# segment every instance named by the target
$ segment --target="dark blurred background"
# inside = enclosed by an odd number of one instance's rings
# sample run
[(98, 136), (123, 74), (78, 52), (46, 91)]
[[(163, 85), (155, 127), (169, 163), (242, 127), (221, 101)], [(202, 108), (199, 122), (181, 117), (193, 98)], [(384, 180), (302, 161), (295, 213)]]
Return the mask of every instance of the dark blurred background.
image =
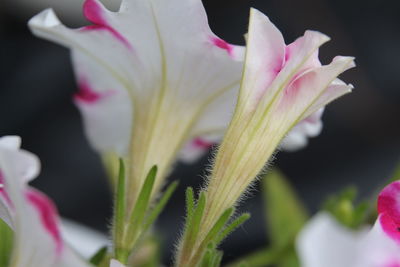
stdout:
[[(288, 176), (311, 211), (315, 212), (327, 194), (336, 192), (345, 186), (353, 184), (359, 186), (361, 197), (367, 197), (388, 179), (400, 157), (400, 66), (400, 8), (395, 0), (252, 0), (204, 0), (211, 26), (216, 34), (232, 43), (243, 44), (242, 35), (246, 32), (249, 8), (254, 6), (267, 14), (283, 33), (288, 44), (308, 29), (320, 30), (333, 39), (321, 49), (322, 62), (327, 63), (337, 54), (355, 56), (358, 67), (343, 75), (342, 79), (355, 85), (354, 92), (329, 106), (324, 115), (325, 128), (319, 137), (312, 139), (307, 149), (294, 153), (279, 153), (274, 163)], [(33, 184), (54, 198), (63, 216), (105, 232), (109, 224), (111, 209), (111, 196), (108, 189), (105, 174), (98, 156), (89, 146), (83, 133), (80, 115), (70, 99), (76, 88), (67, 51), (61, 47), (33, 37), (26, 27), (27, 20), (42, 9), (52, 5), (65, 23), (70, 26), (80, 26), (85, 24), (80, 11), (82, 0), (1, 0), (0, 5), (0, 135), (18, 134), (23, 137), (23, 147), (39, 155), (42, 162), (42, 174)], [(208, 160), (205, 158), (194, 165), (178, 164), (170, 179), (181, 179), (180, 188), (159, 220), (158, 230), (165, 241), (165, 260), (169, 261), (171, 248), (176, 239), (183, 217), (183, 192), (186, 186), (198, 186)], [(226, 258), (233, 258), (247, 251), (263, 246), (267, 241), (264, 225), (260, 191), (256, 193), (241, 206), (252, 213), (253, 219), (232, 235), (224, 246)], [(108, 0), (107, 5), (116, 11), (119, 1)]]

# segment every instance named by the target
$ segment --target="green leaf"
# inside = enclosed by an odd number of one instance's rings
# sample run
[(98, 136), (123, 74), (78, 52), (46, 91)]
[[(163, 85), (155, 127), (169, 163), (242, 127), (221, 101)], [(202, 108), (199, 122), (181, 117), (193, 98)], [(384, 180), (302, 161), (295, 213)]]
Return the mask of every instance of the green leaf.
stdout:
[(153, 188), (157, 173), (157, 166), (153, 166), (149, 172), (146, 178), (138, 197), (137, 201), (130, 218), (131, 225), (130, 230), (129, 236), (137, 234), (137, 232), (141, 227), (150, 203), (150, 199)]
[(357, 197), (357, 189), (352, 186), (346, 188), (337, 194), (331, 196), (327, 199), (323, 205), (323, 209), (327, 210), (330, 213), (342, 224), (350, 228), (354, 229), (358, 228), (365, 223), (368, 218), (371, 206), (371, 202), (364, 201), (359, 204), (354, 204)]
[(154, 222), (158, 217), (161, 212), (162, 212), (169, 200), (176, 189), (179, 183), (178, 181), (174, 181), (171, 185), (170, 184), (163, 194), (161, 198), (154, 208), (151, 211), (143, 227), (143, 231), (147, 231), (148, 229)]
[(186, 214), (187, 212), (186, 219), (187, 224), (191, 219), (193, 215), (195, 207), (194, 194), (193, 188), (192, 187), (188, 187), (185, 194), (186, 198)]
[(12, 253), (13, 243), (13, 232), (11, 228), (3, 221), (0, 218), (0, 265), (1, 267), (6, 266), (8, 266)]
[(212, 262), (212, 255), (213, 253), (211, 249), (210, 249), (206, 251), (204, 255), (202, 260), (201, 267), (212, 267), (211, 260)]
[(276, 265), (278, 267), (300, 267), (300, 265), (296, 252), (294, 248), (292, 248), (284, 254), (285, 255), (281, 257), (279, 261)]
[[(108, 252), (107, 246), (103, 246), (105, 247), (100, 248), (92, 257), (90, 260), (90, 263), (96, 266), (100, 265), (107, 256), (107, 250)], [(1, 264), (0, 266), (2, 266)]]
[(265, 202), (267, 227), (272, 246), (282, 247), (293, 241), (298, 232), (302, 229), (308, 218), (307, 212), (303, 204), (297, 196), (295, 192), (281, 172), (275, 169), (270, 172), (263, 180), (264, 204)]
[(249, 213), (244, 213), (227, 226), (225, 228), (217, 237), (214, 242), (218, 245), (230, 234), (234, 231), (239, 227), (245, 223), (251, 216)]
[(117, 231), (122, 229), (124, 225), (125, 214), (126, 210), (126, 188), (125, 190), (126, 185), (125, 172), (125, 168), (124, 163), (122, 159), (120, 159), (119, 164), (119, 172), (118, 177), (117, 188), (115, 198), (115, 205), (114, 226), (114, 231)]
[[(232, 215), (234, 211), (234, 208), (228, 208), (219, 218), (215, 224), (213, 226), (209, 232), (206, 236), (203, 242), (205, 247), (209, 244), (208, 243), (218, 238), (218, 236), (220, 232), (224, 227)], [(217, 244), (214, 245), (218, 245), (218, 242)]]
[(217, 267), (221, 266), (221, 264), (223, 256), (223, 252), (221, 251), (215, 250), (215, 252), (213, 254), (212, 260), (210, 265), (213, 267)]
[(206, 203), (206, 197), (204, 191), (201, 191), (200, 194), (196, 207), (191, 218), (190, 219), (187, 230), (188, 235), (187, 238), (187, 244), (191, 247), (193, 246), (195, 242), (200, 228), (200, 224), (203, 216)]

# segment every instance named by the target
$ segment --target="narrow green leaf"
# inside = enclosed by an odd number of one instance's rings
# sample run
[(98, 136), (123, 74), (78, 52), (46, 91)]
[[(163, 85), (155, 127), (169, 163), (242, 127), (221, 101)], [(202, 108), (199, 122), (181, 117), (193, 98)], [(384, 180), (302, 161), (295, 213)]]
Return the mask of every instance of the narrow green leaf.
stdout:
[(126, 203), (126, 188), (125, 190), (126, 185), (125, 180), (126, 182), (125, 175), (125, 168), (124, 163), (122, 159), (120, 159), (119, 162), (119, 170), (118, 177), (116, 194), (115, 199), (115, 209), (114, 228), (115, 226), (114, 232), (117, 231), (121, 231), (123, 227), (124, 223), (125, 215), (124, 217), (126, 210), (125, 211)]
[(219, 244), (230, 234), (234, 231), (239, 227), (245, 223), (251, 216), (249, 213), (244, 213), (227, 226), (226, 227), (217, 237), (214, 242), (218, 245)]
[(165, 207), (172, 195), (176, 189), (179, 183), (178, 181), (175, 181), (168, 186), (160, 200), (152, 210), (149, 215), (143, 228), (144, 233), (150, 226), (151, 226)]
[(201, 221), (202, 220), (206, 203), (206, 196), (204, 191), (201, 191), (196, 206), (194, 204), (194, 197), (193, 190), (190, 186), (186, 191), (186, 195), (187, 215), (184, 235), (182, 241), (180, 255), (187, 260), (191, 257), (192, 251), (195, 244), (196, 240), (198, 234)]
[(212, 260), (210, 266), (213, 267), (217, 267), (221, 266), (221, 264), (223, 256), (223, 252), (221, 251), (216, 250), (213, 255)]
[[(219, 218), (217, 221), (206, 236), (203, 242), (204, 247), (206, 247), (210, 241), (217, 239), (220, 232), (226, 224), (232, 215), (234, 211), (234, 208), (228, 208)], [(214, 244), (217, 245), (218, 245), (218, 243)]]
[(188, 187), (185, 194), (186, 198), (186, 211), (187, 215), (186, 216), (186, 220), (187, 222), (190, 221), (193, 214), (195, 208), (194, 193), (193, 189), (192, 187)]
[(294, 191), (282, 173), (277, 170), (272, 170), (263, 180), (263, 184), (264, 200), (266, 211), (267, 228), (269, 233), (269, 237), (273, 246), (285, 246), (287, 243), (292, 241), (306, 222), (308, 217), (306, 210)]
[(212, 261), (212, 250), (207, 250), (204, 255), (203, 258), (202, 262), (201, 263), (201, 267), (212, 267), (211, 263)]
[(107, 247), (105, 246), (101, 248), (92, 256), (91, 260), (90, 258), (90, 263), (96, 266), (100, 265), (103, 261), (104, 259), (107, 255)]
[(142, 235), (142, 228), (144, 219), (149, 207), (150, 203), (151, 195), (154, 185), (157, 173), (157, 166), (153, 166), (149, 172), (145, 180), (141, 190), (138, 196), (137, 201), (134, 207), (130, 217), (130, 223), (126, 237), (130, 244), (129, 249), (133, 248), (137, 241)]
[(203, 216), (206, 203), (206, 196), (203, 190), (202, 192), (201, 190), (200, 194), (196, 207), (191, 218), (187, 227), (187, 235), (188, 233), (187, 240), (187, 244), (191, 247), (193, 246), (198, 234), (200, 226), (201, 221)]
[[(213, 240), (215, 238), (216, 238), (221, 230), (225, 225), (231, 216), (234, 210), (234, 208), (228, 208), (219, 218), (217, 221), (213, 226), (204, 239), (195, 253), (191, 260), (192, 263), (195, 263), (201, 260), (206, 250), (206, 249)], [(218, 244), (214, 244), (214, 245), (210, 247), (214, 247)]]
[(13, 244), (13, 232), (11, 228), (3, 221), (0, 218), (0, 266), (8, 266), (12, 252)]

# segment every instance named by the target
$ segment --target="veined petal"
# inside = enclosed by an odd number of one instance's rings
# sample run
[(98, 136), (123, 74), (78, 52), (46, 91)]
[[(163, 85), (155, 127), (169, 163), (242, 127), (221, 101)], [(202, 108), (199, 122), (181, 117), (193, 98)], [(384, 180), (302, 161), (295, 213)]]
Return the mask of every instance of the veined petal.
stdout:
[(249, 30), (248, 37), (248, 44), (246, 56), (246, 62), (242, 84), (247, 85), (242, 87), (239, 98), (239, 106), (244, 105), (251, 109), (255, 109), (255, 107), (262, 97), (266, 92), (271, 84), (283, 67), (285, 59), (285, 43), (282, 35), (278, 29), (271, 22), (266, 15), (255, 9), (251, 9)]
[[(228, 91), (237, 89), (240, 80), (244, 48), (232, 45), (219, 38), (210, 30), (204, 8), (200, 0), (175, 0), (167, 1), (153, 0), (145, 1), (139, 0), (123, 1), (119, 13), (109, 12), (98, 0), (86, 0), (84, 6), (84, 14), (94, 25), (74, 30), (66, 28), (57, 18), (52, 10), (43, 11), (28, 23), (35, 34), (62, 44), (73, 50), (75, 68), (78, 69), (78, 79), (85, 76), (87, 80), (98, 80), (98, 83), (90, 82), (91, 90), (83, 90), (82, 97), (92, 102), (102, 98), (92, 92), (105, 91), (103, 81), (114, 80), (110, 89), (117, 91), (121, 88), (128, 92), (132, 116), (145, 117), (141, 119), (135, 118), (128, 120), (125, 115), (117, 122), (113, 119), (127, 109), (125, 103), (117, 110), (111, 110), (117, 101), (112, 97), (103, 97), (104, 102), (91, 105), (78, 105), (83, 113), (86, 130), (94, 147), (101, 151), (112, 148), (122, 155), (128, 150), (126, 136), (134, 136), (137, 140), (139, 134), (150, 136), (152, 131), (158, 127), (151, 123), (157, 122), (156, 117), (163, 113), (170, 113), (175, 122), (182, 115), (181, 132), (187, 136), (175, 135), (184, 139), (200, 135), (199, 131), (214, 129), (213, 120), (209, 123), (205, 120), (196, 125), (196, 129), (191, 131), (190, 127), (195, 125), (194, 121), (202, 117), (202, 113), (214, 108), (210, 106)], [(135, 129), (141, 134), (125, 129), (128, 127)], [(217, 112), (225, 112), (222, 104)], [(111, 128), (115, 128), (115, 133), (110, 133)], [(80, 62), (87, 66), (82, 68)], [(187, 110), (193, 111), (190, 115)]]
[(303, 115), (303, 117), (307, 117), (314, 112), (315, 114), (315, 111), (320, 109), (331, 102), (342, 96), (351, 92), (354, 87), (350, 84), (345, 83), (339, 79), (335, 79), (328, 87), (323, 93), (308, 109)]
[(306, 31), (303, 37), (298, 40), (292, 49), (287, 49), (291, 54), (287, 59), (282, 69), (279, 73), (276, 78), (270, 86), (269, 92), (263, 99), (261, 105), (266, 107), (270, 105), (271, 101), (275, 100), (278, 95), (283, 92), (286, 87), (300, 76), (304, 74), (310, 67), (318, 65), (318, 63), (314, 62), (318, 59), (314, 58), (318, 55), (318, 48), (323, 44), (329, 40), (329, 37), (319, 32), (311, 31)]
[(212, 102), (205, 110), (193, 128), (191, 132), (192, 139), (182, 148), (180, 155), (180, 159), (184, 162), (189, 163), (193, 162), (202, 156), (215, 144), (220, 142), (231, 119), (234, 111), (238, 93), (238, 87), (226, 91)]
[(296, 248), (300, 261), (302, 267), (353, 267), (356, 260), (356, 253), (360, 236), (364, 235), (364, 232), (355, 232), (348, 229), (339, 224), (332, 216), (326, 213), (320, 213), (313, 218), (304, 228), (297, 237), (296, 244)]
[(315, 104), (322, 96), (324, 100), (329, 100), (325, 96), (324, 92), (328, 89), (331, 83), (335, 80), (337, 76), (350, 67), (354, 65), (352, 57), (336, 57), (331, 64), (307, 71), (298, 77), (288, 85), (282, 93), (278, 109), (285, 113), (284, 116), (289, 117), (293, 114), (300, 115), (298, 120), (302, 120), (306, 117), (328, 103), (321, 102), (321, 106), (316, 106)]

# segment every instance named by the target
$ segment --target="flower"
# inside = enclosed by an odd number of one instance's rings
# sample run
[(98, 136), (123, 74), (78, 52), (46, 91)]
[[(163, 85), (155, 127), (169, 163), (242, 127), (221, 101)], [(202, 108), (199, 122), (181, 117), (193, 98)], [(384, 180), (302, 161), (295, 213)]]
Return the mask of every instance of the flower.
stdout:
[(344, 267), (393, 267), (400, 266), (400, 208), (400, 182), (398, 181), (387, 186), (380, 194), (378, 200), (378, 218), (372, 229), (351, 230), (341, 225), (330, 215), (326, 213), (317, 214), (304, 228), (300, 233), (297, 239), (296, 246), (299, 257), (301, 263), (301, 267), (335, 267), (339, 266)]
[(38, 175), (40, 167), (38, 158), (29, 152), (20, 149), (21, 138), (14, 136), (0, 137), (0, 218), (5, 222), (13, 229), (14, 233), (13, 251), (10, 262), (10, 267), (24, 267), (28, 266), (37, 267), (59, 267), (68, 266), (72, 267), (89, 266), (69, 249), (63, 242), (60, 230), (59, 219), (56, 208), (50, 199), (42, 193), (37, 190), (30, 187), (26, 184)]
[(206, 235), (213, 225), (223, 212), (234, 205), (246, 189), (264, 167), (282, 140), (294, 126), (303, 120), (303, 125), (296, 126), (311, 134), (320, 130), (309, 126), (317, 122), (322, 108), (331, 101), (351, 91), (352, 86), (347, 84), (336, 78), (342, 72), (354, 66), (354, 59), (350, 57), (335, 57), (329, 65), (322, 66), (318, 59), (318, 48), (329, 39), (326, 35), (312, 31), (306, 31), (303, 37), (286, 46), (280, 32), (269, 20), (266, 16), (252, 8), (251, 13), (244, 72), (237, 105), (234, 115), (217, 154), (213, 169), (206, 188), (207, 202), (204, 219), (202, 226), (202, 235)]
[[(171, 166), (184, 144), (192, 139), (199, 140), (206, 137), (209, 143), (218, 141), (230, 117), (229, 111), (233, 110), (242, 67), (243, 47), (231, 45), (216, 36), (209, 28), (205, 11), (200, 0), (123, 0), (118, 12), (108, 11), (98, 0), (85, 0), (84, 5), (84, 16), (94, 24), (78, 29), (70, 29), (62, 25), (52, 10), (47, 10), (32, 18), (29, 25), (35, 34), (69, 47), (72, 51), (73, 64), (80, 89), (74, 99), (83, 116), (86, 132), (94, 148), (104, 154), (126, 158), (129, 174), (128, 183), (131, 201), (134, 202), (147, 174), (153, 165), (158, 165), (158, 172), (154, 193), (158, 192)], [(203, 149), (201, 145), (193, 148)]]
[[(82, 113), (86, 132), (93, 147), (103, 154), (109, 168), (113, 170), (116, 156), (126, 158), (130, 176), (128, 180), (131, 202), (134, 202), (147, 173), (153, 165), (158, 165), (158, 173), (154, 193), (158, 192), (177, 156), (188, 162), (194, 161), (220, 140), (231, 117), (236, 101), (242, 71), (244, 48), (232, 45), (217, 37), (209, 28), (205, 11), (200, 0), (124, 0), (118, 12), (109, 12), (98, 0), (86, 0), (84, 4), (84, 15), (94, 25), (72, 30), (62, 25), (52, 10), (46, 10), (32, 19), (28, 24), (35, 34), (69, 47), (72, 51), (72, 58), (80, 90), (74, 97), (74, 101)], [(318, 119), (316, 129), (311, 134), (302, 127), (298, 128), (293, 136), (288, 136), (289, 141), (283, 145), (283, 149), (293, 150), (304, 145), (307, 136), (315, 136), (321, 128), (321, 123)]]

